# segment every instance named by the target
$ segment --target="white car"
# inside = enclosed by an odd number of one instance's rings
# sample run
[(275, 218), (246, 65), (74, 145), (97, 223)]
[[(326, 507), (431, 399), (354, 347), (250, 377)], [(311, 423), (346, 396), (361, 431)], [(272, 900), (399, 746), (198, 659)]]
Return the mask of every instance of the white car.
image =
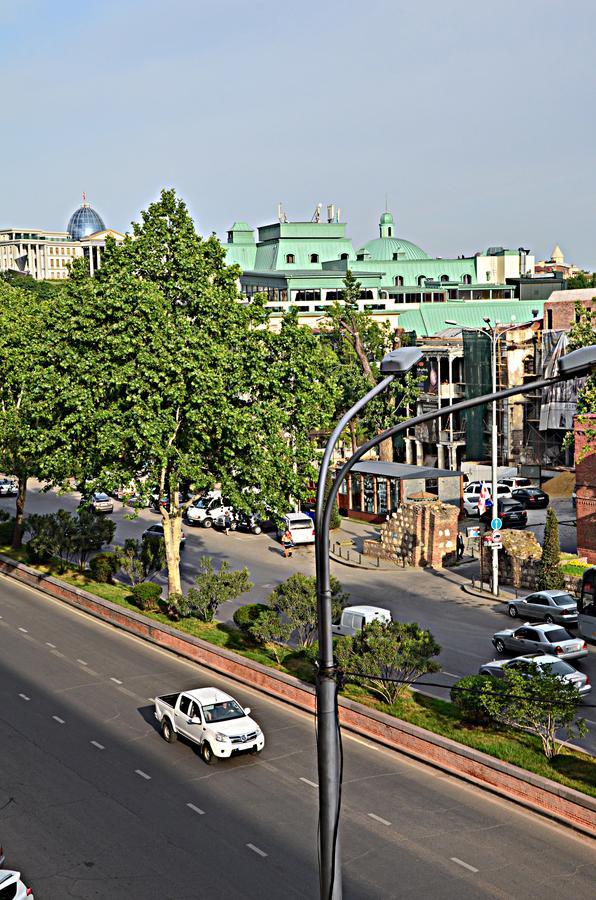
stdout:
[(523, 477), (516, 477), (514, 478), (505, 478), (499, 479), (498, 483), (507, 486), (511, 490), (529, 487), (535, 487), (536, 485), (529, 478)]
[(186, 519), (189, 525), (200, 525), (206, 528), (212, 527), (214, 520), (231, 512), (232, 508), (230, 501), (222, 497), (220, 492), (211, 492), (187, 508), (186, 513)]
[[(482, 486), (482, 482), (469, 482), (464, 488), (463, 503), (465, 513), (469, 516), (478, 516), (478, 504), (480, 493)], [(512, 498), (511, 490), (507, 485), (497, 483), (497, 495), (499, 500), (508, 499)], [(492, 483), (485, 482), (489, 497), (492, 497)]]
[(18, 482), (13, 478), (0, 478), (0, 496), (15, 496), (18, 492)]
[(24, 900), (24, 898), (30, 898), (34, 900), (33, 892), (31, 888), (27, 887), (21, 879), (21, 873), (13, 870), (0, 870), (0, 900)]
[(291, 534), (293, 543), (296, 545), (311, 544), (315, 542), (315, 526), (312, 518), (304, 513), (288, 513), (284, 518), (282, 527), (279, 533), (280, 538), (287, 530)]
[(529, 664), (533, 664), (540, 670), (544, 669), (564, 681), (574, 685), (582, 696), (590, 692), (591, 688), (589, 677), (558, 657), (549, 654), (535, 655), (530, 654), (507, 660), (493, 660), (482, 665), (479, 670), (479, 674), (485, 674), (496, 678), (503, 677), (507, 669), (520, 669), (522, 672), (526, 670)]
[(250, 717), (250, 708), (242, 708), (233, 697), (214, 687), (205, 687), (155, 698), (155, 716), (160, 725), (163, 739), (172, 744), (179, 735), (200, 746), (200, 756), (206, 764), (213, 764), (219, 758), (227, 758), (244, 752), (257, 753), (263, 750), (265, 742), (263, 733), (257, 722)]

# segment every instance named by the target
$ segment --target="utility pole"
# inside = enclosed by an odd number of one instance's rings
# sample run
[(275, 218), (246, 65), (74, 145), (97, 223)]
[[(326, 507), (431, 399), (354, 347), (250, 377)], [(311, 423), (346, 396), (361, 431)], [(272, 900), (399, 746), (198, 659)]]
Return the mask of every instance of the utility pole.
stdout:
[[(492, 401), (492, 429), (491, 433), (492, 453), (491, 465), (492, 487), (492, 519), (498, 518), (498, 484), (497, 467), (498, 445), (497, 416), (497, 400)], [(497, 394), (497, 359), (498, 345), (497, 322), (491, 327), (488, 319), (487, 326), (491, 328), (492, 370), (492, 393)], [(493, 540), (492, 553), (492, 571), (491, 586), (493, 596), (499, 597), (499, 551)]]

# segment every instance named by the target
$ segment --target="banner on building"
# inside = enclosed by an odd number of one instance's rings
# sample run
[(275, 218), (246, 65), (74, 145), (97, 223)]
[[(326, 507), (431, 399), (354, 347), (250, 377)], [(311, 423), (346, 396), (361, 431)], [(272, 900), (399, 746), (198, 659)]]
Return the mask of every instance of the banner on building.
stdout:
[[(576, 412), (578, 390), (583, 384), (585, 379), (572, 379), (567, 381), (562, 381), (551, 386), (543, 389), (540, 410), (539, 430), (571, 430), (573, 426), (573, 417)], [(547, 378), (556, 377), (558, 370), (558, 359), (567, 353), (568, 345), (568, 337), (565, 332), (551, 331), (544, 331), (542, 349), (543, 357), (543, 377)]]

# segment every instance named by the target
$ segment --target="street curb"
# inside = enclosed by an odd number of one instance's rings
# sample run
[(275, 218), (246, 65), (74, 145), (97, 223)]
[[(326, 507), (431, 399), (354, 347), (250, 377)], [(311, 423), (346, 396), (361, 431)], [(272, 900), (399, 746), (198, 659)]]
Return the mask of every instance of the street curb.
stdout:
[(362, 570), (362, 571), (381, 572), (401, 571), (403, 569), (396, 565), (388, 566), (375, 566), (363, 565), (344, 558), (331, 551), (329, 555), (332, 561), (343, 565), (347, 567)]
[(508, 598), (500, 597), (495, 597), (491, 592), (481, 591), (464, 584), (461, 586), (461, 590), (466, 593), (480, 598), (490, 600), (496, 603), (507, 603), (509, 599), (515, 599), (515, 597)]
[[(596, 799), (473, 749), (340, 696), (338, 702), (341, 725), (362, 736), (478, 786), (591, 837), (596, 837)], [(0, 572), (108, 623), (210, 669), (310, 713), (315, 713), (316, 704), (314, 688), (295, 678), (176, 630), (79, 589), (0, 554)]]

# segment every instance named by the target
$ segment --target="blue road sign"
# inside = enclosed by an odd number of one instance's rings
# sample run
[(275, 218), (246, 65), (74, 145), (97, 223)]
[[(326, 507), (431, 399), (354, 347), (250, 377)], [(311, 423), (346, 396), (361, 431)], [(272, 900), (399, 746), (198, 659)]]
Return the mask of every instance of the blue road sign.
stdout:
[(494, 531), (499, 531), (502, 527), (502, 521), (499, 517), (492, 519), (491, 524), (491, 529)]

